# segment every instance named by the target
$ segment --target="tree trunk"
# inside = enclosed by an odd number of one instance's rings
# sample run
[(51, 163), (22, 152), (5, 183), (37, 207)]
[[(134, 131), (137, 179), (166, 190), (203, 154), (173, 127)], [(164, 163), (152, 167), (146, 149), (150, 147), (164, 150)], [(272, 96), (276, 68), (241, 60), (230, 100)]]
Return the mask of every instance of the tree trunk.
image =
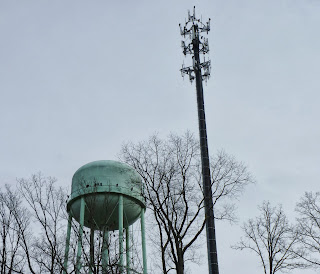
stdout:
[(177, 274), (184, 274), (184, 258), (183, 253), (181, 249), (178, 249), (177, 252), (177, 256), (178, 262), (176, 270), (177, 270)]

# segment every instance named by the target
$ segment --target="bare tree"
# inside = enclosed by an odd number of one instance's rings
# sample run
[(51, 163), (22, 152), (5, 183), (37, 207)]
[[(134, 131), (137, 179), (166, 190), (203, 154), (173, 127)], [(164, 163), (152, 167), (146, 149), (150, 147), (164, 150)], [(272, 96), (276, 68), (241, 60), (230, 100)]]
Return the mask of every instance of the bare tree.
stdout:
[(298, 224), (297, 226), (297, 230), (301, 247), (299, 254), (304, 260), (312, 266), (318, 268), (320, 267), (320, 209), (320, 193), (305, 192), (304, 196), (302, 197), (300, 201), (296, 206), (296, 210), (300, 216), (297, 219)]
[(32, 175), (30, 179), (18, 179), (18, 187), (21, 194), (29, 211), (30, 216), (29, 217), (32, 221), (32, 228), (33, 232), (32, 239), (28, 244), (31, 252), (27, 255), (33, 263), (35, 272), (40, 273), (61, 273), (62, 269), (62, 263), (64, 248), (66, 222), (63, 217), (63, 213), (65, 210), (66, 195), (64, 190), (54, 185), (56, 179), (50, 177), (46, 178), (40, 173), (36, 175)]
[[(185, 261), (190, 260), (195, 261), (196, 250), (192, 248), (203, 231), (205, 226), (204, 207), (204, 201), (202, 187), (199, 141), (191, 133), (188, 132), (181, 136), (171, 134), (167, 139), (161, 139), (156, 135), (151, 136), (148, 140), (137, 144), (127, 143), (122, 148), (120, 156), (121, 160), (133, 167), (140, 175), (144, 182), (147, 205), (151, 210), (156, 225), (152, 231), (156, 231), (153, 240), (155, 246), (160, 248), (161, 258), (160, 266), (162, 273), (168, 273), (174, 271), (179, 274), (185, 273)], [(215, 207), (215, 218), (233, 220), (233, 204), (225, 203), (228, 199), (236, 197), (243, 189), (245, 185), (253, 181), (244, 164), (238, 162), (232, 157), (223, 152), (219, 152), (212, 160), (212, 174), (213, 200)]]
[(303, 262), (299, 261), (300, 257), (297, 253), (298, 247), (298, 235), (293, 226), (290, 225), (286, 216), (281, 206), (276, 207), (272, 207), (269, 202), (263, 202), (262, 206), (258, 207), (261, 213), (262, 214), (254, 219), (250, 219), (244, 224), (242, 228), (245, 235), (234, 248), (239, 250), (248, 249), (257, 254), (263, 267), (264, 274), (273, 274), (279, 271), (282, 271), (299, 268), (305, 268), (306, 266)]
[(21, 205), (21, 197), (18, 192), (13, 192), (10, 187), (6, 185), (3, 191), (0, 192), (0, 270), (2, 274), (9, 273), (24, 273), (26, 261), (24, 255), (23, 249), (22, 236), (19, 232), (19, 227), (21, 224), (21, 220), (25, 220), (23, 228), (24, 230), (28, 226), (28, 222), (24, 211)]
[[(68, 216), (66, 209), (66, 203), (67, 197), (66, 190), (56, 185), (56, 179), (51, 177), (46, 177), (39, 173), (26, 179), (22, 178), (17, 180), (17, 187), (12, 187), (6, 186), (0, 192), (0, 273), (6, 274), (17, 273), (50, 273), (55, 274), (63, 272), (64, 268), (63, 264), (64, 258), (66, 235)], [(82, 251), (82, 263), (83, 267), (80, 273), (88, 273), (89, 268), (92, 274), (101, 273), (102, 269), (103, 243), (103, 231), (95, 231), (93, 239), (90, 236), (90, 229), (84, 228), (83, 240), (81, 245)], [(117, 232), (109, 231), (110, 236), (107, 242), (108, 256), (107, 269), (108, 273), (122, 273), (119, 266), (119, 251), (118, 236)], [(76, 271), (79, 224), (73, 219), (69, 253), (69, 266), (66, 272), (70, 274)], [(136, 247), (131, 242), (130, 251), (135, 260), (131, 262), (131, 273), (140, 273), (142, 267), (138, 257)], [(95, 195), (93, 195), (91, 200), (87, 199), (86, 209), (92, 216), (96, 215), (94, 204)], [(90, 248), (92, 239), (94, 242), (94, 251)], [(106, 197), (106, 207), (109, 205)]]
[[(57, 179), (50, 177), (45, 177), (40, 173), (31, 176), (31, 178), (18, 180), (18, 193), (23, 200), (26, 212), (28, 212), (29, 226), (29, 236), (23, 245), (25, 252), (25, 256), (30, 262), (29, 272), (34, 273), (50, 273), (55, 274), (63, 272), (64, 268), (63, 264), (64, 258), (67, 223), (68, 215), (66, 211), (66, 203), (67, 195), (64, 189), (55, 185)], [(103, 243), (103, 231), (95, 231), (90, 238), (91, 229), (84, 227), (81, 247), (82, 251), (82, 266), (81, 273), (88, 273), (90, 270), (92, 274), (101, 273), (102, 269)], [(108, 273), (120, 273), (119, 261), (118, 238), (116, 232), (110, 232), (110, 236), (107, 243), (108, 255), (107, 269)], [(69, 257), (69, 266), (66, 273), (72, 273), (76, 272), (79, 225), (73, 218)], [(96, 216), (95, 201), (96, 197), (93, 195), (86, 198), (86, 209), (91, 216)], [(130, 265), (132, 268), (139, 269), (138, 260)], [(108, 200), (106, 197), (105, 203), (106, 209), (108, 206)], [(85, 186), (89, 182), (83, 182)], [(19, 229), (19, 236), (22, 232)], [(92, 240), (95, 244), (90, 244)], [(94, 249), (90, 248), (94, 245)], [(132, 250), (133, 256), (135, 255)], [(31, 229), (33, 233), (30, 233)]]

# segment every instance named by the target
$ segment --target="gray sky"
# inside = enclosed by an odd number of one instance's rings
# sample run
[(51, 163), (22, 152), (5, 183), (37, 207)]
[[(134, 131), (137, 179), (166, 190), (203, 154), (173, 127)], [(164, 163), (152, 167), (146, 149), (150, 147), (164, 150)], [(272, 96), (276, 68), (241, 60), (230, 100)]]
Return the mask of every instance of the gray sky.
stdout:
[[(57, 177), (61, 184), (69, 185), (73, 174), (80, 166), (94, 160), (115, 159), (123, 142), (143, 140), (156, 131), (163, 137), (171, 131), (181, 133), (188, 129), (198, 134), (195, 87), (181, 78), (179, 70), (183, 61), (190, 64), (190, 58), (184, 59), (180, 46), (179, 22), (183, 23), (189, 9), (196, 5), (197, 13), (212, 20), (212, 30), (209, 34), (210, 56), (212, 63), (212, 77), (204, 88), (210, 153), (222, 148), (247, 164), (258, 183), (248, 188), (238, 203), (239, 223), (257, 214), (256, 206), (269, 199), (274, 205), (282, 203), (290, 218), (294, 219), (294, 206), (305, 191), (318, 191), (320, 174), (319, 88), (320, 40), (320, 0), (236, 0), (194, 1), (185, 0), (167, 1), (71, 1), (0, 1), (0, 140), (0, 183), (14, 183), (16, 177), (27, 177), (38, 171)], [(257, 259), (253, 253), (230, 250), (230, 246), (239, 239), (240, 231), (238, 226), (217, 223), (218, 252), (221, 273), (253, 274), (262, 273)], [(309, 274), (316, 273), (312, 270), (291, 272)], [(203, 259), (203, 272), (207, 262)]]

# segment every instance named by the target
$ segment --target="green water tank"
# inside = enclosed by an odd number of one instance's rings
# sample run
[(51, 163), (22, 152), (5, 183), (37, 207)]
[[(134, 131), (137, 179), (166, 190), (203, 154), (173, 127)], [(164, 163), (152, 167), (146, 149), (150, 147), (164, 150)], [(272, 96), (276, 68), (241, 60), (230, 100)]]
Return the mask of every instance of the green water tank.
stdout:
[(110, 230), (118, 230), (118, 207), (119, 195), (123, 195), (123, 226), (127, 227), (135, 222), (140, 216), (141, 210), (145, 208), (145, 202), (143, 196), (143, 187), (141, 179), (138, 173), (132, 168), (124, 163), (108, 160), (101, 160), (88, 163), (77, 170), (72, 179), (71, 195), (67, 204), (67, 210), (79, 223), (80, 219), (80, 211), (81, 199), (83, 196), (85, 203), (84, 225), (89, 228), (93, 228), (96, 230), (102, 230), (107, 227)]

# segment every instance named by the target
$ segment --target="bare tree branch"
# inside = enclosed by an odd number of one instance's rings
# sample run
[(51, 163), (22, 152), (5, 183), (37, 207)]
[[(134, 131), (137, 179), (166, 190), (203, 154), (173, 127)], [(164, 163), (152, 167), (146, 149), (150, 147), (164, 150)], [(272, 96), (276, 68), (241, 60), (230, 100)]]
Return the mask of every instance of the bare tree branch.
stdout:
[[(171, 270), (175, 270), (179, 274), (185, 273), (185, 261), (190, 260), (195, 261), (195, 252), (192, 248), (204, 229), (205, 223), (200, 159), (199, 141), (189, 132), (181, 136), (172, 134), (167, 139), (161, 139), (156, 135), (151, 136), (148, 140), (137, 144), (129, 143), (123, 145), (120, 155), (120, 159), (134, 168), (141, 176), (145, 185), (145, 196), (148, 208), (152, 209), (154, 220), (157, 224), (157, 231), (153, 242), (160, 247), (161, 257), (161, 268), (163, 273), (167, 273)], [(231, 198), (236, 198), (247, 184), (253, 181), (244, 164), (238, 162), (232, 157), (222, 151), (212, 158), (213, 198), (218, 219), (234, 220), (233, 205), (229, 203)]]
[(232, 248), (241, 250), (245, 249), (249, 249), (259, 256), (265, 274), (273, 274), (279, 271), (282, 271), (299, 268), (305, 268), (308, 266), (302, 262), (297, 254), (297, 250), (299, 249), (298, 240), (298, 235), (293, 227), (289, 223), (286, 216), (283, 211), (281, 206), (276, 207), (272, 207), (269, 202), (263, 202), (262, 206), (258, 207), (261, 213), (262, 214), (254, 219), (249, 219), (243, 226), (244, 237)]
[(320, 268), (320, 261), (319, 257), (320, 253), (320, 193), (305, 192), (304, 196), (300, 200), (300, 201), (296, 206), (296, 211), (299, 215), (297, 219), (298, 224), (297, 227), (297, 231), (299, 238), (299, 243), (301, 244), (301, 248), (298, 254), (311, 266), (315, 268)]

